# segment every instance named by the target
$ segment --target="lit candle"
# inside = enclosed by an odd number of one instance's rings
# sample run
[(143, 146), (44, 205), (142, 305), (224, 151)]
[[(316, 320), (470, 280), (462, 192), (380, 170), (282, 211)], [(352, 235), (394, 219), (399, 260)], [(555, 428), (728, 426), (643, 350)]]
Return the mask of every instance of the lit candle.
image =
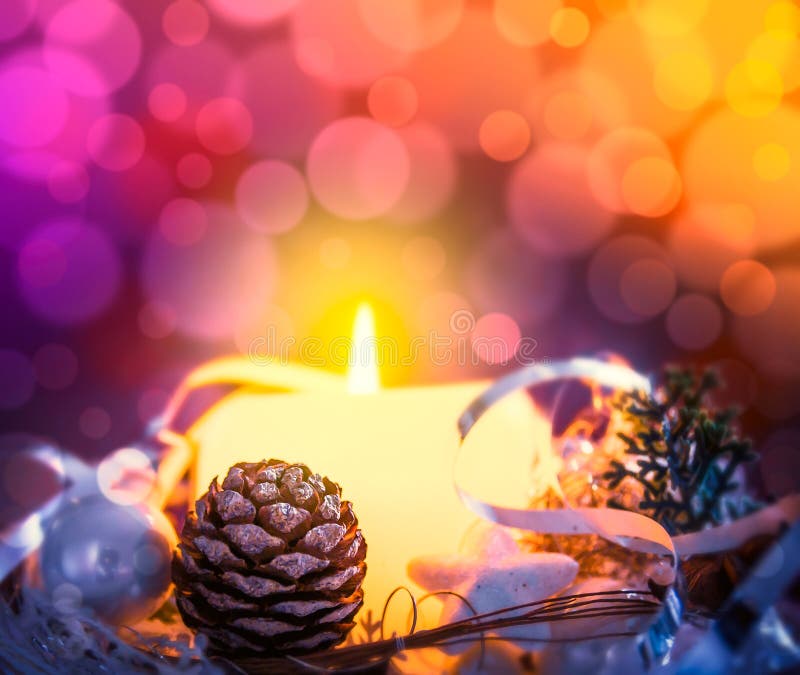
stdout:
[[(391, 591), (401, 584), (421, 593), (406, 575), (407, 562), (418, 555), (456, 552), (463, 533), (476, 518), (459, 500), (453, 482), (453, 465), (459, 439), (456, 423), (461, 413), (489, 384), (481, 381), (443, 385), (380, 389), (376, 364), (357, 357), (347, 379), (300, 366), (237, 364), (232, 380), (244, 383), (254, 371), (258, 379), (288, 388), (297, 385), (302, 391), (267, 394), (243, 388), (222, 400), (190, 428), (187, 435), (198, 449), (196, 473), (198, 494), (203, 493), (214, 476), (223, 476), (233, 463), (275, 458), (304, 463), (342, 485), (344, 498), (352, 501), (368, 546), (364, 607), (380, 614)], [(506, 397), (471, 435), (470, 450), (476, 460), (459, 465), (459, 484), (481, 484), (485, 494), (527, 493), (529, 475), (510, 466), (506, 471), (496, 468), (498, 453), (529, 457), (535, 439), (549, 433), (549, 426), (523, 392)], [(367, 345), (373, 322), (368, 312), (358, 313), (354, 346)], [(230, 375), (232, 362), (217, 367), (220, 380)]]

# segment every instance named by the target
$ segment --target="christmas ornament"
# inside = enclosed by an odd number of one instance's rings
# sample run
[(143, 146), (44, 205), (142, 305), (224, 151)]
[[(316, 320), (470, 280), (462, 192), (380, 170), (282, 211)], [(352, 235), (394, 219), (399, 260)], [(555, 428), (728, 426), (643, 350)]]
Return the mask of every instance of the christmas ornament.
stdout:
[(196, 504), (196, 512), (188, 516), (173, 563), (177, 604), (186, 625), (209, 637), (211, 649), (234, 656), (300, 654), (330, 647), (342, 641), (353, 626), (353, 618), (364, 600), (361, 586), (366, 570), (366, 545), (350, 502), (342, 501), (340, 486), (310, 471), (307, 466), (272, 460), (258, 463), (240, 463), (231, 467), (220, 488), (215, 477), (206, 493)]
[(104, 620), (114, 624), (132, 624), (151, 615), (164, 601), (168, 594), (170, 583), (170, 560), (177, 538), (172, 526), (161, 512), (144, 504), (123, 506), (110, 501), (101, 495), (92, 495), (71, 503), (61, 510), (47, 527), (40, 555), (40, 572), (46, 590), (55, 602), (89, 606)]

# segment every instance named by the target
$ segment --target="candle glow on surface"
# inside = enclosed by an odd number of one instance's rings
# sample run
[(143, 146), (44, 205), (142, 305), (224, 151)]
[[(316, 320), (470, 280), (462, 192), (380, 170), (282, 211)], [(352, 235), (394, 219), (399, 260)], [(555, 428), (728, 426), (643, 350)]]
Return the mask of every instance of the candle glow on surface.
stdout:
[[(261, 366), (235, 359), (203, 367), (219, 381), (228, 380), (243, 384), (248, 378), (262, 382), (281, 377), (281, 389), (292, 388), (289, 393), (265, 393), (253, 388), (242, 387), (212, 407), (186, 432), (190, 441), (197, 449), (197, 496), (203, 494), (214, 476), (224, 476), (232, 464), (273, 458), (300, 463), (342, 485), (343, 498), (352, 502), (368, 547), (364, 607), (380, 617), (386, 598), (399, 585), (407, 585), (414, 593), (423, 594), (406, 576), (406, 564), (417, 555), (455, 553), (475, 516), (462, 503), (454, 487), (454, 461), (459, 443), (456, 421), (463, 410), (490, 385), (486, 380), (440, 385), (379, 389), (376, 362), (367, 360), (346, 378), (298, 364)], [(458, 483), (495, 501), (527, 500), (529, 473), (519, 467), (519, 458), (530, 457), (535, 442), (549, 442), (549, 424), (526, 394), (518, 391), (502, 400), (474, 429), (458, 467)], [(355, 324), (354, 344), (373, 344), (374, 322), (369, 306), (360, 307)]]

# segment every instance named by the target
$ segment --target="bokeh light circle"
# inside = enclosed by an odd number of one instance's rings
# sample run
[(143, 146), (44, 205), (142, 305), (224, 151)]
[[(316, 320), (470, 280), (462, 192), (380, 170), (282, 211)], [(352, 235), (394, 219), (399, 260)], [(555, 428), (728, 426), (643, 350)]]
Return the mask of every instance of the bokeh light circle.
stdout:
[(78, 323), (93, 318), (108, 307), (116, 295), (121, 279), (121, 266), (118, 252), (102, 230), (77, 220), (68, 219), (44, 224), (32, 232), (21, 247), (18, 259), (18, 271), (22, 295), (30, 309), (39, 316), (55, 323), (64, 324)]
[(693, 288), (709, 291), (718, 289), (720, 277), (730, 264), (751, 254), (754, 249), (755, 216), (752, 209), (743, 204), (710, 203), (694, 205), (673, 222), (668, 234), (667, 242), (674, 268), (683, 283)]
[(186, 187), (193, 189), (199, 189), (206, 186), (212, 178), (213, 172), (213, 167), (210, 160), (206, 156), (199, 153), (188, 153), (180, 158), (176, 166), (176, 174), (179, 181)]
[(590, 33), (590, 23), (585, 13), (576, 7), (566, 7), (557, 10), (551, 17), (549, 26), (550, 34), (554, 42), (562, 47), (569, 48), (577, 47), (584, 43)]
[(379, 79), (369, 88), (367, 102), (370, 113), (375, 120), (388, 126), (399, 127), (404, 125), (411, 121), (417, 112), (418, 106), (418, 96), (414, 85), (406, 78), (398, 76), (387, 76)]
[(514, 228), (539, 252), (558, 257), (581, 255), (607, 236), (613, 226), (613, 216), (598, 205), (593, 197), (586, 179), (587, 154), (579, 146), (550, 143), (537, 148), (535, 152), (516, 166), (510, 178), (506, 197), (509, 217)]
[(573, 141), (595, 139), (611, 129), (626, 125), (630, 119), (625, 95), (613, 81), (592, 71), (589, 67), (560, 69), (549, 76), (528, 95), (523, 107), (523, 113), (531, 124), (534, 137)]
[[(587, 173), (590, 189), (597, 201), (610, 211), (621, 213), (628, 211), (630, 207), (626, 203), (624, 191), (624, 181), (627, 173), (641, 160), (655, 158), (671, 163), (672, 159), (669, 150), (663, 140), (647, 129), (632, 127), (624, 127), (609, 132), (595, 144), (588, 158)], [(664, 171), (663, 164), (656, 164), (656, 173), (662, 173), (654, 200), (667, 203), (677, 180), (677, 173)], [(640, 187), (646, 188), (647, 174), (653, 172), (653, 164), (642, 164), (639, 170), (634, 170), (633, 192)], [(651, 202), (645, 199), (645, 205), (652, 206)]]
[(74, 383), (78, 375), (79, 363), (76, 355), (67, 345), (52, 343), (40, 347), (33, 356), (33, 365), (36, 379), (40, 386), (46, 389), (54, 391), (64, 390)]
[(509, 315), (499, 312), (492, 312), (478, 318), (471, 333), (471, 341), (473, 354), (482, 361), (490, 365), (505, 365), (512, 363), (521, 338), (521, 331), (515, 320)]
[(130, 169), (140, 161), (144, 153), (146, 142), (144, 133), (140, 125), (132, 118), (126, 115), (114, 113), (102, 117), (95, 122), (90, 129), (87, 138), (87, 149), (90, 156), (97, 165), (109, 171), (124, 171)]
[(666, 326), (669, 336), (676, 345), (688, 350), (701, 350), (707, 348), (718, 339), (722, 331), (723, 320), (722, 313), (716, 302), (710, 298), (701, 294), (690, 293), (683, 295), (672, 304), (666, 316)]
[(42, 146), (56, 138), (61, 132), (67, 122), (70, 109), (69, 98), (53, 76), (44, 70), (33, 66), (23, 65), (5, 65), (0, 72), (0, 98), (3, 102), (3, 108), (0, 117), (0, 140), (12, 146), (26, 148)]
[(784, 90), (782, 77), (773, 64), (762, 59), (750, 58), (736, 65), (730, 72), (725, 81), (725, 93), (727, 101), (732, 110), (745, 117), (760, 117), (768, 114), (776, 109), (779, 105), (783, 96)]
[(74, 0), (63, 5), (48, 23), (45, 32), (43, 55), (47, 67), (57, 77), (64, 87), (82, 96), (98, 97), (107, 95), (128, 82), (137, 70), (141, 56), (141, 39), (138, 27), (129, 14), (117, 3), (110, 0)]
[(167, 241), (178, 246), (189, 246), (200, 240), (204, 235), (208, 227), (208, 219), (203, 205), (195, 200), (187, 198), (174, 198), (163, 207), (159, 219), (159, 228), (162, 235)]
[(276, 260), (270, 243), (262, 236), (253, 233), (241, 223), (235, 213), (220, 204), (205, 203), (208, 225), (206, 236), (190, 247), (177, 246), (167, 240), (157, 231), (153, 233), (145, 249), (140, 272), (141, 284), (152, 307), (163, 308), (174, 317), (175, 329), (191, 337), (207, 340), (229, 339), (236, 327), (261, 310), (270, 299), (276, 276)]
[(479, 141), (482, 149), (489, 157), (498, 161), (505, 162), (516, 160), (526, 152), (530, 143), (531, 135), (528, 124), (524, 117), (515, 111), (505, 110), (499, 110), (490, 114), (482, 123), (479, 130)]
[(444, 269), (447, 261), (447, 256), (444, 248), (438, 239), (428, 236), (420, 236), (412, 239), (402, 249), (400, 259), (402, 267), (407, 277), (413, 281), (430, 281), (438, 277)]
[[(360, 9), (360, 0), (337, 0), (333, 2), (325, 0), (304, 0), (293, 13), (291, 20), (293, 44), (297, 62), (306, 73), (330, 85), (341, 87), (365, 87), (381, 76), (394, 71), (404, 63), (407, 57), (406, 53), (390, 46), (379, 40), (366, 24)], [(381, 3), (381, 7), (390, 5), (390, 3)]]
[(174, 0), (164, 11), (162, 18), (162, 27), (167, 38), (176, 45), (187, 46), (195, 44), (201, 41), (206, 37), (209, 27), (209, 15), (204, 6), (195, 0)]
[(152, 115), (157, 119), (164, 122), (171, 122), (180, 118), (185, 112), (187, 108), (187, 98), (185, 93), (179, 85), (167, 82), (159, 84), (152, 88), (148, 97), (148, 107)]
[(412, 52), (429, 48), (440, 42), (453, 32), (461, 19), (464, 7), (464, 0), (394, 0), (390, 3), (383, 0), (359, 0), (360, 14), (371, 33), (381, 42), (398, 50)]
[(399, 136), (389, 129), (368, 118), (350, 117), (338, 120), (327, 127), (316, 137), (309, 151), (307, 163), (308, 180), (315, 196), (326, 209), (339, 216), (355, 220), (372, 218), (388, 212), (400, 198), (408, 184), (410, 163), (408, 151)]
[(439, 127), (448, 137), (457, 149), (469, 152), (479, 149), (479, 127), (486, 117), (497, 110), (521, 110), (526, 99), (537, 86), (539, 68), (537, 55), (529, 50), (510, 44), (499, 35), (494, 27), (490, 12), (477, 8), (470, 8), (465, 11), (463, 18), (454, 32), (441, 43), (416, 55), (403, 73), (415, 86), (419, 96), (419, 116)]
[(734, 263), (726, 269), (720, 281), (720, 291), (723, 302), (731, 311), (741, 316), (754, 316), (767, 310), (774, 300), (776, 292), (776, 284), (775, 279), (770, 269), (761, 263), (754, 260), (742, 260)]
[[(701, 54), (706, 54), (702, 40), (698, 37), (683, 36), (676, 44), (668, 40), (654, 40), (640, 29), (630, 12), (622, 11), (593, 26), (592, 34), (580, 50), (580, 67), (589, 69), (598, 76), (613, 83), (623, 93), (628, 125), (635, 125), (649, 130), (664, 137), (672, 136), (686, 128), (694, 119), (695, 111), (678, 109), (664, 103), (653, 84), (654, 72), (654, 63), (675, 49), (689, 48)], [(683, 72), (679, 76), (691, 81), (693, 74)], [(714, 53), (710, 47), (707, 52)]]
[(628, 266), (624, 271), (620, 279), (620, 294), (624, 302), (630, 310), (642, 317), (648, 318), (656, 316), (668, 308), (674, 299), (677, 287), (676, 276), (671, 267), (662, 260), (651, 258), (640, 258)]
[(86, 196), (89, 190), (90, 184), (89, 176), (84, 166), (76, 162), (66, 160), (55, 163), (47, 174), (47, 184), (49, 192), (55, 200), (65, 204), (78, 202)]
[(542, 321), (553, 315), (563, 300), (567, 285), (567, 278), (564, 266), (559, 262), (531, 251), (523, 239), (514, 232), (506, 229), (501, 229), (487, 235), (474, 250), (467, 262), (466, 271), (466, 281), (470, 296), (479, 310), (483, 312), (499, 311), (511, 315), (519, 321)]
[(277, 160), (265, 160), (252, 165), (246, 169), (237, 182), (235, 194), (236, 208), (243, 221), (254, 230), (272, 234), (284, 233), (298, 225), (308, 209), (309, 199), (305, 181), (301, 173), (291, 165)]
[(538, 0), (534, 2), (521, 2), (517, 0), (494, 0), (494, 19), (497, 29), (503, 37), (513, 44), (522, 47), (529, 47), (544, 43), (550, 38), (549, 28), (552, 17), (562, 6), (561, 0)]
[(241, 27), (257, 28), (281, 19), (291, 12), (301, 0), (270, 0), (266, 2), (262, 0), (208, 0), (209, 7), (220, 17)]
[(699, 25), (707, 13), (710, 0), (630, 0), (629, 7), (638, 25), (648, 33), (658, 36), (671, 37), (684, 35), (690, 32)]
[(81, 414), (78, 421), (81, 432), (88, 438), (92, 440), (101, 440), (107, 436), (111, 429), (112, 425), (112, 421), (110, 415), (104, 408), (97, 406), (89, 406)]
[[(664, 309), (660, 306), (668, 296), (674, 295), (674, 281), (670, 284), (669, 273), (669, 260), (666, 251), (653, 239), (636, 235), (621, 235), (602, 245), (593, 256), (588, 267), (587, 282), (590, 297), (600, 312), (608, 318), (618, 322), (630, 324), (643, 322)], [(632, 286), (651, 270), (657, 275), (649, 287), (639, 289)], [(667, 269), (656, 266), (662, 263)]]
[(305, 155), (312, 140), (322, 128), (339, 117), (344, 104), (342, 92), (315, 79), (301, 69), (295, 59), (292, 46), (288, 40), (269, 40), (240, 60), (241, 77), (239, 82), (234, 78), (231, 82), (239, 96), (251, 112), (253, 119), (253, 134), (252, 147), (266, 156), (275, 159), (298, 159)]
[[(231, 94), (234, 81), (234, 76), (238, 71), (238, 63), (227, 46), (209, 37), (197, 44), (183, 47), (168, 43), (163, 46), (150, 57), (145, 82), (148, 89), (166, 82), (174, 83), (181, 87), (191, 105), (192, 112), (196, 112), (195, 106), (214, 98)], [(195, 120), (193, 115), (186, 118), (183, 128), (190, 129)], [(197, 65), (202, 63), (202, 69)]]
[(749, 316), (734, 315), (732, 334), (741, 351), (757, 368), (760, 372), (774, 378), (784, 379), (788, 377), (796, 379), (800, 374), (800, 317), (797, 308), (800, 304), (800, 267), (783, 265), (774, 267), (771, 271), (775, 281), (775, 291), (774, 298), (765, 310)]
[(628, 166), (623, 175), (621, 183), (621, 193), (623, 202), (631, 213), (647, 217), (660, 217), (672, 211), (678, 203), (682, 192), (682, 184), (680, 176), (672, 162), (661, 157), (648, 156), (635, 161)]
[(196, 122), (196, 133), (201, 144), (209, 150), (221, 155), (227, 155), (234, 154), (245, 148), (252, 138), (253, 130), (253, 118), (248, 108), (239, 99), (228, 97), (221, 97), (208, 102), (198, 112)]
[(439, 129), (425, 122), (417, 122), (397, 131), (407, 150), (410, 162), (410, 171), (407, 184), (400, 198), (387, 214), (392, 221), (403, 225), (419, 223), (431, 218), (441, 211), (452, 198), (456, 186), (458, 166), (455, 155), (447, 139)]
[(753, 157), (753, 167), (757, 176), (762, 180), (767, 181), (776, 181), (781, 179), (788, 173), (791, 166), (791, 158), (786, 147), (778, 143), (770, 142), (759, 146), (755, 151)]
[(4, 382), (0, 390), (0, 410), (11, 410), (19, 408), (26, 404), (33, 396), (35, 389), (34, 371), (30, 361), (25, 355), (18, 351), (10, 349), (0, 349), (0, 381)]
[(757, 247), (766, 249), (784, 245), (799, 238), (800, 202), (796, 199), (800, 188), (800, 162), (790, 161), (788, 167), (780, 167), (781, 176), (771, 175), (772, 180), (759, 179), (754, 168), (754, 159), (765, 144), (779, 143), (791, 158), (800, 157), (800, 113), (787, 107), (782, 107), (768, 115), (755, 118), (745, 118), (729, 110), (722, 110), (704, 120), (689, 138), (682, 155), (681, 169), (686, 197), (690, 204), (745, 204), (753, 213), (752, 241)]
[(694, 110), (708, 101), (712, 94), (714, 85), (714, 75), (708, 58), (694, 49), (685, 48), (669, 52), (657, 60), (653, 74), (653, 87), (656, 94), (663, 103), (673, 109), (681, 111)]

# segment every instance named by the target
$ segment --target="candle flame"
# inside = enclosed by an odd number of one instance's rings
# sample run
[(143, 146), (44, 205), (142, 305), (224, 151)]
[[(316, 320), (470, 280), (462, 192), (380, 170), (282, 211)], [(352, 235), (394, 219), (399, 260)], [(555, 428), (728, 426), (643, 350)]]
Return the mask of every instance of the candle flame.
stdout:
[(354, 325), (347, 385), (348, 391), (353, 394), (369, 394), (377, 392), (380, 386), (377, 358), (377, 342), (375, 336), (375, 327), (374, 316), (371, 308), (368, 304), (364, 303), (359, 306), (356, 315)]

